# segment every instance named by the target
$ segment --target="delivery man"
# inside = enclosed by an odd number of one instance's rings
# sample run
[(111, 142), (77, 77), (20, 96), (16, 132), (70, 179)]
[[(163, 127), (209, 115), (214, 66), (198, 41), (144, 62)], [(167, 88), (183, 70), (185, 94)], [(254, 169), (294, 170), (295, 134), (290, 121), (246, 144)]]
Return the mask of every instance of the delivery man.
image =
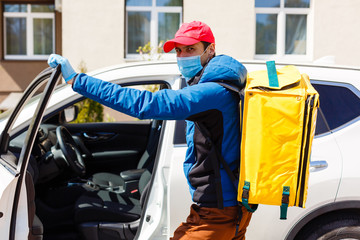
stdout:
[[(223, 81), (242, 88), (246, 79), (247, 71), (243, 65), (231, 57), (224, 55), (215, 56), (215, 39), (209, 26), (199, 21), (195, 21), (188, 23), (184, 23), (176, 33), (174, 38), (166, 42), (163, 47), (165, 53), (175, 49), (180, 72), (187, 81), (188, 86), (180, 90), (165, 89), (154, 93), (135, 89), (123, 88), (118, 85), (97, 79), (82, 73), (78, 74), (74, 71), (67, 59), (55, 54), (49, 55), (48, 64), (52, 67), (56, 67), (60, 63), (63, 76), (66, 82), (72, 85), (74, 91), (114, 109), (140, 119), (187, 120), (186, 137), (188, 147), (186, 157), (183, 165), (193, 202), (188, 219), (177, 228), (172, 239), (245, 239), (245, 232), (251, 217), (251, 213), (247, 212), (244, 207), (238, 205), (237, 196), (237, 191), (215, 153), (219, 151), (233, 172), (237, 172), (240, 154), (239, 113), (239, 97), (216, 82)], [(204, 126), (213, 144), (209, 143), (197, 124)]]

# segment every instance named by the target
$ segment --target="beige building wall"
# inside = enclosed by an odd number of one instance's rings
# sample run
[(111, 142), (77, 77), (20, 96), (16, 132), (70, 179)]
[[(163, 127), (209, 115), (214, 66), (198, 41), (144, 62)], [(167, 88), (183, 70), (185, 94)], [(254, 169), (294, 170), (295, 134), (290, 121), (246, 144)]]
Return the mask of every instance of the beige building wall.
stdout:
[(255, 50), (255, 16), (254, 1), (232, 0), (184, 0), (183, 4), (184, 6), (184, 22), (189, 22), (197, 20), (204, 22), (210, 26), (215, 36), (216, 48), (217, 54), (226, 54), (238, 59), (253, 59)]
[[(344, 1), (332, 0), (312, 0), (312, 11), (308, 24), (311, 34), (308, 38), (311, 49), (309, 58), (309, 62), (318, 61), (321, 63), (355, 66), (360, 67), (360, 30), (360, 1), (356, 0), (348, 0)], [(216, 40), (216, 49), (218, 54), (228, 54), (238, 59), (244, 59), (249, 60), (254, 59), (256, 34), (256, 26), (254, 0), (247, 1), (231, 0), (224, 0), (220, 1), (214, 0), (184, 0), (184, 22), (189, 22), (195, 20), (203, 21), (211, 27), (214, 33)]]
[(356, 66), (360, 67), (360, 0), (348, 0), (344, 1), (332, 0), (314, 0), (314, 60), (327, 56), (334, 56), (335, 64)]
[[(105, 4), (97, 0), (62, 0), (62, 37), (63, 55), (69, 59), (78, 72), (82, 60), (89, 71), (102, 67), (125, 62), (124, 56), (125, 42), (125, 0), (107, 0)], [(360, 66), (360, 33), (358, 29), (360, 25), (360, 1), (356, 0), (339, 1), (335, 0), (312, 0), (312, 11), (308, 25), (311, 34), (308, 38), (311, 49), (309, 60), (314, 61), (324, 58), (323, 63), (333, 63), (341, 65)], [(245, 1), (241, 0), (183, 0), (183, 19), (185, 23), (196, 20), (203, 21), (211, 27), (216, 39), (216, 54), (226, 54), (241, 60), (249, 60), (254, 59), (255, 48), (256, 28), (254, 0)]]
[(107, 66), (117, 64), (124, 62), (124, 37), (125, 31), (124, 16), (125, 12), (124, 7), (125, 5), (124, 0), (106, 0), (106, 2), (97, 0), (62, 0), (62, 30), (63, 56), (67, 57), (77, 72), (83, 61), (88, 71)]

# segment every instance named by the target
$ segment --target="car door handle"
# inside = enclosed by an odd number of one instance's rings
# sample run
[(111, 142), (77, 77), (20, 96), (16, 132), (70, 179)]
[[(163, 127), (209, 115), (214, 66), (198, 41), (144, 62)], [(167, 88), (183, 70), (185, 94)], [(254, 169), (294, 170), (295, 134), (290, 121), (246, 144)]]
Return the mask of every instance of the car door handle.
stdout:
[(88, 133), (84, 132), (83, 135), (86, 139), (91, 140), (97, 140), (98, 138), (98, 136), (94, 135), (89, 135)]
[(327, 161), (323, 160), (320, 160), (316, 161), (310, 161), (310, 167), (309, 171), (312, 172), (314, 172), (322, 170), (327, 168), (328, 166), (328, 165)]

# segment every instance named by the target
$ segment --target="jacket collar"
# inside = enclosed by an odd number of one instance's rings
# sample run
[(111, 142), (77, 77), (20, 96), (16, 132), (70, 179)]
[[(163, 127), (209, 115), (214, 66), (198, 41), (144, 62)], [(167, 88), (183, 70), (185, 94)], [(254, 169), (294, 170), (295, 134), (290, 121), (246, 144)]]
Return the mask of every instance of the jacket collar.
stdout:
[(188, 85), (190, 86), (198, 84), (202, 76), (204, 71), (208, 64), (208, 62), (202, 69), (201, 71), (200, 71), (193, 77), (187, 81)]

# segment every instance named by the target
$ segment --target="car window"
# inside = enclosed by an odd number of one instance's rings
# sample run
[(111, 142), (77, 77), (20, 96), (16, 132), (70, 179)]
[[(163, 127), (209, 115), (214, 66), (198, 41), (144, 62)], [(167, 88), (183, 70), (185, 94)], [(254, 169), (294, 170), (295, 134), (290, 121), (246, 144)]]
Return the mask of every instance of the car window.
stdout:
[[(350, 85), (344, 85), (338, 86), (325, 84), (321, 84), (314, 83), (312, 84), (318, 92), (320, 96), (320, 110), (318, 116), (318, 121), (317, 125), (316, 134), (322, 133), (326, 130), (333, 130), (351, 121), (360, 116), (360, 94), (356, 95), (350, 88), (354, 88)], [(328, 127), (330, 129), (325, 129)]]
[(186, 124), (185, 120), (176, 120), (175, 125), (175, 133), (174, 135), (173, 144), (186, 144), (186, 131), (185, 133)]
[[(87, 98), (75, 104), (79, 109), (79, 113), (76, 119), (70, 123), (79, 123), (100, 122), (120, 122), (139, 121), (139, 119), (130, 116), (117, 111), (90, 99)], [(136, 85), (126, 86), (126, 87), (138, 89), (143, 91), (144, 90), (154, 92), (158, 91), (162, 86), (161, 84), (142, 84), (140, 85)]]
[(322, 113), (321, 108), (318, 109), (316, 124), (315, 135), (317, 135), (325, 133), (330, 131), (330, 129), (325, 119), (323, 112)]

